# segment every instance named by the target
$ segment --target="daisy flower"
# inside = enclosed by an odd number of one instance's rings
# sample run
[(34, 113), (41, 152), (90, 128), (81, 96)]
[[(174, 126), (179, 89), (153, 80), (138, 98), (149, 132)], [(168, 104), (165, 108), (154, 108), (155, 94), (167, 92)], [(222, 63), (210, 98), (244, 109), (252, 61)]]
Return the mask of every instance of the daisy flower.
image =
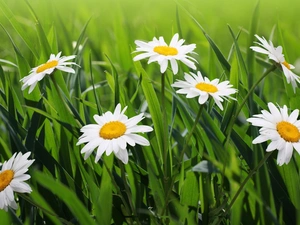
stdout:
[(182, 44), (186, 41), (182, 39), (179, 40), (179, 35), (176, 33), (173, 37), (169, 45), (166, 44), (163, 37), (159, 37), (158, 40), (155, 36), (151, 42), (145, 42), (137, 40), (136, 39), (135, 43), (137, 47), (135, 52), (143, 52), (132, 59), (136, 61), (149, 57), (148, 64), (153, 62), (157, 62), (160, 66), (160, 72), (163, 73), (166, 71), (168, 65), (168, 61), (170, 61), (171, 67), (174, 74), (178, 74), (178, 67), (177, 60), (182, 62), (189, 67), (195, 70), (196, 67), (193, 61), (197, 60), (186, 54), (195, 53), (192, 51), (196, 48), (196, 44), (184, 45)]
[(284, 56), (282, 52), (282, 46), (274, 47), (272, 41), (267, 42), (267, 41), (263, 36), (262, 38), (257, 35), (254, 36), (260, 41), (255, 43), (262, 47), (255, 46), (249, 47), (253, 50), (260, 53), (268, 55), (269, 59), (273, 60), (274, 61), (280, 65), (283, 72), (287, 80), (287, 83), (291, 83), (294, 91), (295, 93), (295, 88), (297, 87), (297, 83), (296, 82), (300, 83), (300, 77), (290, 70), (295, 68), (295, 67), (287, 62), (285, 60)]
[(90, 124), (82, 127), (80, 131), (84, 133), (78, 139), (77, 145), (88, 143), (82, 148), (81, 153), (85, 153), (84, 158), (86, 160), (97, 146), (97, 151), (95, 159), (95, 162), (98, 162), (104, 152), (109, 156), (112, 152), (125, 164), (129, 163), (128, 162), (127, 142), (130, 146), (135, 146), (135, 144), (139, 144), (145, 146), (149, 146), (149, 141), (143, 137), (134, 133), (141, 132), (150, 132), (153, 130), (150, 126), (140, 125), (136, 125), (144, 118), (142, 113), (129, 119), (124, 113), (128, 107), (125, 107), (121, 112), (121, 106), (122, 105), (118, 104), (115, 109), (113, 113), (109, 111), (100, 116), (95, 114), (93, 117), (97, 124)]
[(278, 151), (277, 161), (278, 165), (288, 164), (292, 156), (294, 147), (300, 155), (300, 121), (297, 120), (299, 113), (298, 109), (294, 110), (289, 116), (287, 106), (284, 105), (283, 108), (278, 108), (272, 103), (268, 103), (269, 111), (265, 110), (260, 111), (262, 114), (255, 115), (251, 118), (247, 119), (248, 122), (252, 123), (253, 126), (261, 127), (259, 131), (260, 135), (254, 139), (252, 143), (255, 144), (261, 143), (269, 140), (271, 141), (266, 150), (268, 152), (273, 151), (277, 149)]
[(215, 79), (211, 81), (206, 77), (203, 77), (200, 71), (198, 70), (197, 75), (191, 72), (189, 76), (188, 72), (184, 75), (185, 81), (178, 80), (170, 86), (181, 88), (175, 92), (181, 94), (186, 94), (186, 98), (191, 98), (199, 96), (198, 100), (199, 104), (204, 104), (208, 100), (209, 96), (211, 96), (220, 109), (223, 110), (223, 107), (221, 103), (225, 99), (230, 98), (236, 100), (229, 95), (233, 94), (237, 92), (237, 90), (231, 87), (233, 86), (229, 84), (229, 81), (224, 81), (219, 83), (219, 79)]
[(30, 193), (32, 190), (28, 184), (24, 182), (30, 178), (30, 175), (24, 173), (28, 172), (28, 168), (35, 160), (27, 160), (31, 152), (27, 152), (23, 156), (22, 153), (14, 154), (9, 160), (4, 162), (1, 169), (0, 174), (0, 209), (8, 210), (8, 206), (14, 209), (17, 209), (17, 205), (14, 199), (14, 192), (23, 193)]
[(36, 67), (31, 70), (29, 75), (24, 77), (19, 81), (23, 82), (23, 84), (21, 89), (23, 90), (27, 88), (28, 87), (30, 87), (28, 93), (31, 93), (35, 87), (38, 82), (39, 81), (43, 79), (46, 75), (50, 75), (56, 69), (69, 73), (75, 73), (74, 69), (70, 67), (67, 66), (71, 65), (75, 65), (79, 66), (74, 62), (65, 62), (67, 61), (75, 58), (76, 56), (75, 55), (67, 56), (62, 56), (61, 58), (61, 52), (59, 52), (56, 56), (53, 54), (51, 54), (49, 60), (45, 63)]

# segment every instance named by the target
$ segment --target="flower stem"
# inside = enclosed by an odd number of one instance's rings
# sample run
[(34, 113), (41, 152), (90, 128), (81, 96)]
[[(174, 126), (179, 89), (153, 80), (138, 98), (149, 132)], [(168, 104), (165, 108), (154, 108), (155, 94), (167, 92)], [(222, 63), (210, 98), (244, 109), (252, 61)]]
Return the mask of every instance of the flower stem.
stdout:
[(237, 109), (237, 110), (230, 121), (228, 127), (228, 131), (224, 146), (228, 146), (227, 145), (230, 139), (231, 133), (233, 129), (234, 124), (237, 118), (243, 107), (247, 101), (250, 96), (261, 81), (269, 74), (277, 68), (277, 67), (278, 66), (274, 65), (267, 70), (265, 72), (253, 85), (249, 90), (245, 97), (244, 98), (240, 105)]
[(137, 214), (133, 203), (132, 200), (132, 195), (129, 187), (127, 181), (126, 177), (125, 168), (124, 164), (119, 160), (118, 161), (121, 172), (121, 177), (123, 181), (125, 188), (125, 189), (129, 203), (129, 204), (131, 208), (131, 212), (132, 212), (134, 216), (134, 220), (136, 224), (140, 225), (141, 224), (140, 222)]
[(164, 175), (163, 179), (164, 185), (164, 189), (165, 193), (166, 193), (169, 187), (168, 183), (169, 179), (168, 172), (168, 136), (169, 138), (168, 132), (168, 128), (166, 112), (166, 106), (165, 87), (165, 73), (162, 73), (161, 80), (161, 95), (162, 111), (163, 129), (163, 135), (164, 133), (163, 140), (163, 167)]
[(105, 167), (110, 177), (113, 184), (116, 189), (118, 194), (122, 201), (124, 205), (125, 211), (127, 215), (124, 216), (129, 216), (131, 215), (130, 211), (130, 207), (128, 206), (127, 202), (123, 196), (121, 191), (120, 188), (116, 182), (112, 173), (105, 161), (106, 160), (103, 160), (103, 164)]
[(264, 157), (253, 170), (251, 170), (247, 177), (245, 179), (242, 183), (238, 190), (235, 194), (230, 203), (224, 211), (222, 215), (219, 218), (217, 222), (212, 225), (217, 224), (216, 225), (220, 224), (221, 221), (223, 217), (225, 217), (229, 212), (232, 207), (240, 194), (244, 188), (246, 184), (253, 175), (259, 170), (261, 166), (265, 163), (272, 153), (273, 152), (267, 152), (267, 153)]
[(200, 107), (195, 119), (194, 123), (189, 134), (186, 139), (179, 159), (180, 159), (180, 162), (182, 162), (184, 155), (185, 152), (188, 146), (188, 144), (193, 134), (196, 127), (197, 126), (204, 107), (204, 104), (200, 105)]
[[(183, 161), (184, 154), (188, 146), (188, 144), (191, 138), (198, 123), (204, 107), (204, 103), (203, 105), (201, 105), (198, 112), (193, 125), (187, 137), (186, 138), (184, 145), (179, 158), (179, 162), (181, 162)], [(170, 186), (167, 192), (163, 209), (162, 210), (161, 215), (163, 215), (167, 208), (169, 199), (172, 191), (172, 187), (174, 184), (175, 180), (175, 176), (173, 176), (171, 181)], [(176, 171), (179, 171), (181, 164), (179, 163), (177, 165)]]

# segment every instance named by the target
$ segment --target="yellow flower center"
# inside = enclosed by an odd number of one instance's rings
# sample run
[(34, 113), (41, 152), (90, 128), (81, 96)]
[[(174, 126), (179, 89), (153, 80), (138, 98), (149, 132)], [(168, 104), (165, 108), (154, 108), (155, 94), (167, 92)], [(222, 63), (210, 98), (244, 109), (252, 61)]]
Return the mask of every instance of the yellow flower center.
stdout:
[(53, 60), (51, 61), (50, 61), (42, 65), (37, 68), (36, 73), (40, 73), (46, 70), (57, 66), (58, 65), (58, 61), (57, 60)]
[(290, 70), (290, 64), (287, 62), (285, 60), (282, 64), (288, 69)]
[(214, 93), (218, 91), (218, 88), (215, 86), (214, 85), (202, 82), (201, 82), (197, 84), (196, 85), (195, 87), (200, 90), (205, 92)]
[(176, 48), (167, 46), (158, 46), (154, 47), (153, 51), (161, 55), (165, 55), (166, 56), (170, 55), (173, 56), (178, 54), (178, 50)]
[(14, 172), (11, 170), (4, 170), (4, 171), (0, 173), (0, 192), (4, 190), (10, 183), (12, 180), (14, 176)]
[(294, 125), (290, 123), (285, 121), (282, 121), (277, 124), (276, 128), (278, 132), (283, 139), (288, 142), (298, 142), (300, 139), (300, 133), (297, 127)]
[(117, 138), (123, 135), (126, 131), (126, 127), (124, 123), (117, 121), (112, 121), (103, 125), (101, 129), (100, 130), (99, 135), (104, 139), (112, 139)]

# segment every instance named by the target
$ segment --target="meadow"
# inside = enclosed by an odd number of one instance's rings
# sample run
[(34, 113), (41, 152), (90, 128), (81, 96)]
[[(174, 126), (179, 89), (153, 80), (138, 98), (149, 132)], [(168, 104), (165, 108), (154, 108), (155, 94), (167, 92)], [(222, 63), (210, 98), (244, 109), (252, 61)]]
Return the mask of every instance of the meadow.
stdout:
[[(80, 224), (84, 225), (101, 224), (214, 224), (300, 225), (300, 121), (298, 117), (300, 106), (299, 96), (300, 70), (300, 26), (297, 18), (300, 6), (296, 0), (244, 0), (165, 0), (138, 1), (134, 0), (43, 0), (0, 0), (0, 130), (0, 224), (36, 225), (47, 224)], [(171, 47), (178, 35), (177, 47)], [(161, 44), (162, 36), (167, 45)], [(146, 49), (157, 43), (153, 49)]]

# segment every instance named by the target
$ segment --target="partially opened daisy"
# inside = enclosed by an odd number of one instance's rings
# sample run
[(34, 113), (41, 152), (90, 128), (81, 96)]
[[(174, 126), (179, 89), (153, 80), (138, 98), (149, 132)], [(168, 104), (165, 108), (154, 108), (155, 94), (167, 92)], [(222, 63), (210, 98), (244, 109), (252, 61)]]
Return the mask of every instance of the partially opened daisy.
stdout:
[(125, 107), (121, 112), (121, 106), (122, 105), (118, 104), (115, 109), (113, 113), (109, 111), (100, 116), (95, 114), (93, 117), (97, 124), (90, 124), (85, 126), (80, 129), (83, 134), (79, 138), (77, 145), (88, 143), (82, 148), (81, 153), (85, 153), (84, 157), (85, 161), (92, 153), (95, 148), (97, 148), (97, 154), (96, 152), (95, 162), (98, 162), (104, 152), (109, 155), (113, 152), (124, 164), (128, 164), (128, 159), (127, 144), (134, 146), (137, 144), (145, 146), (149, 146), (149, 141), (136, 133), (143, 132), (150, 132), (153, 130), (152, 127), (143, 125), (136, 125), (144, 118), (142, 113), (129, 119), (124, 113), (128, 107)]
[(170, 61), (171, 67), (174, 74), (178, 74), (178, 67), (177, 60), (182, 62), (189, 67), (195, 70), (196, 68), (194, 61), (196, 60), (186, 54), (195, 53), (192, 51), (196, 48), (196, 44), (184, 45), (182, 44), (186, 41), (182, 39), (179, 40), (179, 35), (175, 34), (172, 39), (169, 45), (166, 44), (163, 37), (159, 37), (158, 40), (155, 36), (151, 42), (147, 42), (136, 40), (135, 43), (137, 47), (135, 52), (143, 52), (132, 59), (135, 61), (140, 60), (145, 58), (149, 58), (148, 63), (157, 62), (160, 66), (160, 72), (163, 73), (166, 71), (168, 65), (168, 61)]
[(223, 107), (221, 103), (225, 99), (231, 98), (235, 99), (229, 95), (236, 93), (238, 91), (231, 86), (228, 81), (219, 82), (219, 79), (215, 79), (211, 81), (206, 77), (203, 77), (200, 71), (198, 70), (197, 75), (191, 72), (190, 74), (186, 73), (184, 77), (186, 81), (178, 80), (170, 86), (181, 88), (175, 92), (181, 94), (186, 94), (187, 99), (188, 98), (200, 97), (198, 99), (199, 104), (204, 104), (209, 98), (211, 96), (220, 109), (223, 110)]
[(29, 151), (23, 155), (22, 153), (14, 154), (9, 160), (4, 162), (1, 169), (0, 174), (0, 209), (8, 210), (8, 206), (14, 209), (17, 209), (17, 205), (14, 199), (14, 192), (23, 193), (30, 193), (32, 190), (30, 186), (23, 181), (27, 181), (31, 175), (25, 174), (28, 170), (29, 166), (35, 161), (33, 160), (28, 160), (30, 153)]
[(249, 47), (254, 51), (268, 55), (269, 58), (279, 64), (287, 80), (287, 83), (291, 83), (294, 91), (295, 93), (295, 88), (297, 87), (297, 83), (296, 82), (300, 83), (300, 77), (290, 70), (295, 68), (295, 67), (287, 62), (285, 60), (284, 56), (282, 52), (283, 51), (282, 46), (274, 47), (272, 41), (267, 41), (264, 37), (260, 37), (257, 35), (254, 36), (260, 41), (255, 43), (262, 47), (255, 46)]
[(56, 56), (53, 54), (51, 54), (49, 60), (45, 63), (36, 67), (31, 70), (29, 75), (21, 79), (20, 81), (23, 82), (22, 89), (23, 90), (27, 88), (28, 87), (30, 87), (28, 93), (31, 93), (35, 87), (38, 82), (43, 79), (46, 75), (50, 75), (56, 69), (69, 73), (75, 73), (75, 70), (72, 68), (67, 66), (74, 65), (78, 65), (74, 62), (65, 62), (67, 61), (75, 58), (76, 56), (75, 55), (67, 56), (62, 56), (61, 58), (61, 52), (59, 52)]
[(287, 106), (284, 105), (283, 108), (278, 108), (272, 103), (268, 103), (269, 111), (265, 110), (260, 111), (262, 114), (255, 115), (251, 118), (247, 119), (248, 122), (252, 123), (253, 126), (261, 127), (259, 131), (260, 135), (254, 139), (252, 143), (255, 144), (261, 143), (269, 140), (271, 141), (268, 146), (266, 150), (268, 152), (273, 151), (277, 149), (278, 151), (277, 161), (278, 165), (288, 164), (292, 156), (294, 147), (300, 155), (300, 121), (297, 119), (299, 114), (299, 110), (297, 109), (293, 111), (289, 116)]

